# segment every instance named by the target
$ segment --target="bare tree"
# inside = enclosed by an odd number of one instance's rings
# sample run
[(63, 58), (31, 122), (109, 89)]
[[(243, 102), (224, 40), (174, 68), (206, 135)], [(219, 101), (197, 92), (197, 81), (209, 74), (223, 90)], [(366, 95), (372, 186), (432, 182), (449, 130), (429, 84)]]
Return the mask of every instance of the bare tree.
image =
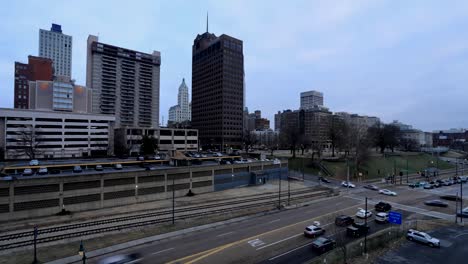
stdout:
[(358, 172), (360, 170), (360, 166), (369, 158), (369, 154), (370, 140), (369, 140), (367, 127), (358, 125), (350, 125), (346, 137), (347, 146), (348, 152), (352, 157), (354, 161), (355, 172)]
[(39, 130), (30, 126), (23, 129), (19, 132), (19, 136), (17, 139), (17, 144), (18, 148), (15, 154), (17, 156), (27, 156), (31, 159), (35, 159), (38, 155), (42, 154), (41, 146), (42, 140), (41, 142), (42, 135), (38, 134)]
[(301, 135), (300, 131), (298, 127), (296, 127), (288, 126), (281, 130), (280, 135), (281, 140), (283, 144), (288, 146), (291, 152), (293, 158), (296, 158), (296, 149), (301, 139)]
[(414, 151), (418, 150), (419, 146), (418, 142), (416, 140), (412, 139), (405, 138), (401, 138), (400, 141), (400, 146), (406, 151)]
[(334, 117), (331, 118), (331, 123), (329, 127), (328, 136), (332, 150), (332, 157), (335, 157), (335, 149), (337, 148), (341, 148), (345, 142), (345, 136), (347, 132), (346, 130), (348, 129), (346, 122), (344, 120)]

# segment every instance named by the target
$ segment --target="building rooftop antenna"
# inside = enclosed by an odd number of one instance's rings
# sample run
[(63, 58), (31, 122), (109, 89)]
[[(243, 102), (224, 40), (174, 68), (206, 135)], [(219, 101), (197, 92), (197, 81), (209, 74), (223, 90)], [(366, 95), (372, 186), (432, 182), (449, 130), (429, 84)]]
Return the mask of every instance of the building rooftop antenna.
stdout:
[(209, 22), (208, 17), (208, 13), (207, 11), (206, 25), (206, 32), (208, 33), (209, 32), (208, 29), (208, 20)]

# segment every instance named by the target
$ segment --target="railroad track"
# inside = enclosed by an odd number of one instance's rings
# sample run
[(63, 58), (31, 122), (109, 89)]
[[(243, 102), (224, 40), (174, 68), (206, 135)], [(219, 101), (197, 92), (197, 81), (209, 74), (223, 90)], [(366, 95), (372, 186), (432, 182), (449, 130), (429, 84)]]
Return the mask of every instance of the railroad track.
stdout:
[[(84, 223), (66, 225), (38, 230), (38, 234), (37, 243), (43, 243), (57, 241), (65, 239), (93, 235), (133, 228), (163, 223), (172, 222), (172, 210), (166, 210), (147, 214), (130, 216), (111, 219), (101, 220)], [(206, 216), (233, 211), (254, 208), (258, 208), (259, 205), (273, 205), (279, 202), (275, 199), (279, 196), (275, 194), (270, 196), (262, 197), (262, 202), (257, 199), (246, 199), (233, 203), (229, 203), (229, 205), (240, 204), (240, 205), (226, 208), (222, 208), (205, 211), (198, 211), (200, 210), (224, 206), (228, 205), (227, 203), (218, 203), (215, 207), (213, 204), (175, 210), (175, 213), (185, 213), (182, 215), (175, 216), (174, 220), (183, 220), (196, 217)], [(3, 250), (28, 246), (34, 243), (32, 239), (22, 240), (22, 241), (0, 244), (0, 250)], [(0, 241), (16, 240), (33, 236), (33, 231), (29, 231), (0, 236)], [(292, 201), (300, 200), (320, 196), (329, 192), (324, 190), (313, 193), (297, 196), (299, 194), (304, 194), (305, 190), (290, 194), (296, 196), (289, 199)], [(121, 222), (135, 220), (140, 220), (151, 217), (164, 216), (169, 214), (169, 216), (156, 219), (151, 219), (129, 223), (121, 224)], [(40, 237), (40, 235), (50, 234), (67, 231), (73, 231), (73, 232), (44, 237)], [(76, 231), (76, 229), (89, 227), (90, 229), (80, 231)], [(104, 227), (97, 227), (106, 224), (117, 224)], [(249, 202), (254, 202), (250, 204), (242, 205)], [(273, 199), (266, 202), (265, 199)]]

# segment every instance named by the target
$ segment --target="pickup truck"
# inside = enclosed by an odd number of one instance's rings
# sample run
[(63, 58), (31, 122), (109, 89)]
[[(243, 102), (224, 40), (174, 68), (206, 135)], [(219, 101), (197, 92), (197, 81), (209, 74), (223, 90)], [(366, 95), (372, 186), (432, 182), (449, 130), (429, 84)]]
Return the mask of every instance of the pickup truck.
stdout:
[(346, 231), (347, 236), (357, 238), (362, 236), (369, 232), (370, 227), (365, 225), (367, 224), (363, 223), (353, 223), (351, 226), (347, 227), (347, 233)]

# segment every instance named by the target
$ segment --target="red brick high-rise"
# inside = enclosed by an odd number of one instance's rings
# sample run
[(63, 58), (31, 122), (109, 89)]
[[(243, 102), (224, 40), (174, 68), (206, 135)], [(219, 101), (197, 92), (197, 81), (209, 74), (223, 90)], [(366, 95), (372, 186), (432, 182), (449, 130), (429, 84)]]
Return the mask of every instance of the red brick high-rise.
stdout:
[(15, 72), (14, 95), (14, 108), (29, 109), (29, 81), (36, 81), (40, 80), (47, 81), (53, 81), (53, 72), (52, 61), (51, 59), (33, 56), (28, 56), (28, 64), (21, 63), (19, 62), (15, 62)]

